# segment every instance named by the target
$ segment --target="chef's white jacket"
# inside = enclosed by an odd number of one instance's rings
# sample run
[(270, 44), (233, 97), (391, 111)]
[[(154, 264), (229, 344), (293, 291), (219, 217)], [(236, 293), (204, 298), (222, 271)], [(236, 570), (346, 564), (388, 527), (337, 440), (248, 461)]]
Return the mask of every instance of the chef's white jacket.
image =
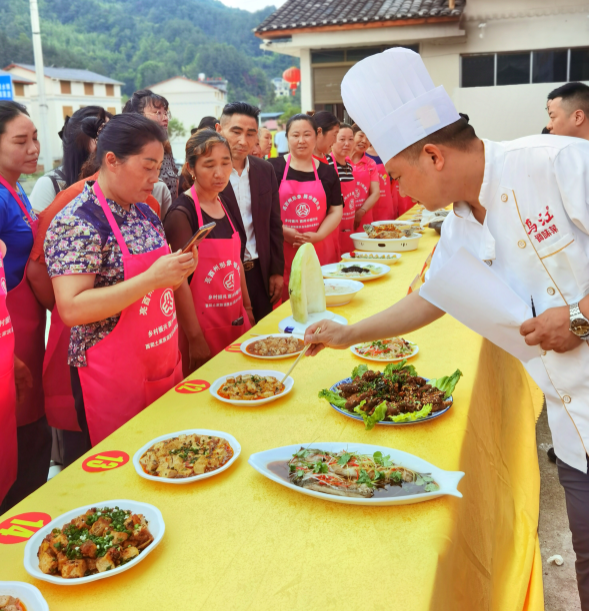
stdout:
[[(475, 219), (469, 206), (463, 202), (454, 204), (454, 210), (443, 223), (442, 235), (426, 277), (426, 281), (462, 247), (483, 261), (527, 303), (533, 298), (538, 316), (547, 309), (577, 302), (589, 293), (589, 141), (550, 135), (540, 135), (502, 143), (483, 140), (485, 149), (485, 169), (479, 200), (488, 213), (482, 225)], [(575, 349), (563, 354), (538, 350), (542, 355), (523, 364), (547, 397), (548, 416), (556, 453), (561, 460), (580, 471), (587, 472), (587, 450), (589, 446), (589, 344), (585, 341)]]

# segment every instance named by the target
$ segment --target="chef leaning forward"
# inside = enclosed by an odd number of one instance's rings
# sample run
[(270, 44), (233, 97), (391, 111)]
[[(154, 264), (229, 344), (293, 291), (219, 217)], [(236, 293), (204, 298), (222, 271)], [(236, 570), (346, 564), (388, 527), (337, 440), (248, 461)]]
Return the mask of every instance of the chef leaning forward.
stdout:
[[(538, 316), (522, 323), (520, 331), (528, 345), (538, 345), (538, 356), (527, 362), (528, 370), (545, 393), (561, 481), (565, 489), (570, 524), (577, 558), (577, 575), (583, 609), (589, 609), (589, 479), (587, 472), (587, 449), (589, 445), (589, 319), (589, 223), (589, 143), (581, 139), (552, 136), (535, 136), (501, 144), (477, 138), (467, 119), (459, 115), (442, 86), (435, 88), (418, 54), (405, 49), (393, 49), (363, 60), (350, 69), (342, 83), (342, 97), (347, 110), (365, 133), (385, 163), (388, 172), (400, 183), (401, 195), (409, 195), (433, 211), (454, 203), (454, 212), (446, 220), (422, 293), (447, 261), (462, 248), (487, 263), (499, 279), (528, 304), (532, 295)], [(308, 328), (305, 342), (315, 344), (308, 353), (315, 354), (323, 347), (343, 348), (358, 342), (403, 334), (427, 325), (445, 313), (415, 291), (381, 313), (346, 328), (325, 320)], [(445, 308), (452, 314), (460, 304)], [(318, 326), (322, 327), (317, 339), (313, 334)]]
[(170, 253), (160, 220), (144, 202), (157, 181), (164, 154), (163, 144), (168, 137), (158, 124), (138, 114), (124, 114), (113, 117), (98, 135), (96, 153), (100, 168), (97, 181), (87, 181), (82, 193), (55, 217), (48, 228), (44, 248), (48, 271), (53, 283), (58, 311), (63, 321), (71, 330), (68, 359), (78, 421), (82, 431), (89, 431), (89, 441), (95, 445), (150, 404), (181, 380), (181, 360), (178, 345), (178, 329), (173, 292), (195, 270), (197, 253)]

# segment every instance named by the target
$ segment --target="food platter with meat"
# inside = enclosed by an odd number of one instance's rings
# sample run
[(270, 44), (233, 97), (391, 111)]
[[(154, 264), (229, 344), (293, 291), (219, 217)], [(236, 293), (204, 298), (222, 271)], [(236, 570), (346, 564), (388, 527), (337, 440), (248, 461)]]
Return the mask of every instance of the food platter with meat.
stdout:
[(290, 375), (281, 385), (281, 381), (285, 374), (271, 370), (246, 370), (227, 375), (217, 379), (211, 386), (209, 390), (214, 397), (223, 402), (239, 406), (259, 406), (283, 397), (291, 391), (294, 385), (294, 381)]
[(264, 335), (252, 338), (243, 342), (240, 347), (242, 353), (247, 356), (259, 359), (275, 360), (289, 358), (296, 356), (304, 349), (304, 342), (301, 336), (297, 336), (292, 334), (283, 333), (277, 334)]
[(328, 400), (332, 407), (347, 417), (364, 421), (366, 430), (372, 429), (376, 424), (393, 426), (419, 423), (434, 419), (447, 412), (453, 404), (452, 393), (462, 374), (458, 369), (452, 375), (430, 380), (417, 375), (415, 368), (404, 360), (397, 363), (390, 363), (383, 372), (371, 370), (364, 364), (355, 367), (351, 377), (340, 381), (330, 388), (320, 391), (319, 397)]

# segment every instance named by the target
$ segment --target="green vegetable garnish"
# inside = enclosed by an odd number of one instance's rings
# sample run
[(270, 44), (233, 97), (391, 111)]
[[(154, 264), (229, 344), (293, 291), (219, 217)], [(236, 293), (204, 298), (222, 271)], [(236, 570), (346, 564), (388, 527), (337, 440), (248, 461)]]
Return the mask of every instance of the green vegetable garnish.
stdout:
[(373, 454), (373, 456), (375, 463), (379, 465), (384, 467), (388, 467), (392, 465), (392, 460), (390, 460), (390, 455), (384, 456), (383, 458), (382, 452), (378, 451)]
[(404, 373), (413, 376), (418, 376), (417, 372), (414, 366), (410, 364), (407, 366), (407, 359), (402, 359), (404, 360), (394, 363), (390, 363), (384, 368), (383, 374), (385, 377), (392, 378), (396, 374)]
[(395, 416), (389, 416), (389, 420), (390, 419), (397, 423), (404, 422), (411, 422), (422, 419), (426, 417), (431, 413), (432, 409), (432, 404), (427, 404), (420, 410), (415, 412), (405, 413), (400, 414)]
[(361, 407), (364, 405), (365, 401), (362, 401), (359, 406), (354, 408), (354, 412), (358, 414), (363, 418), (365, 426), (365, 430), (370, 430), (374, 427), (376, 423), (383, 420), (385, 416), (387, 407), (385, 400), (375, 408), (373, 413), (370, 417), (366, 412), (362, 411)]
[(330, 390), (324, 389), (318, 393), (319, 398), (323, 398), (337, 407), (343, 409), (346, 403), (346, 399), (342, 397), (338, 394)]
[(431, 380), (429, 380), (429, 384), (434, 387), (440, 390), (445, 392), (445, 399), (448, 399), (452, 394), (460, 378), (463, 374), (458, 368), (451, 376), (447, 376)]
[(328, 467), (327, 463), (320, 461), (316, 461), (318, 462), (314, 463), (313, 470), (314, 473), (328, 473)]
[(357, 377), (360, 377), (369, 370), (368, 366), (364, 364), (360, 364), (353, 369), (351, 377), (354, 379)]
[(374, 487), (373, 481), (371, 479), (367, 472), (363, 469), (361, 469), (360, 474), (358, 478), (358, 484), (365, 484), (370, 487)]
[(348, 453), (344, 453), (343, 455), (338, 458), (337, 464), (341, 466), (345, 466), (348, 463), (352, 456), (352, 454)]

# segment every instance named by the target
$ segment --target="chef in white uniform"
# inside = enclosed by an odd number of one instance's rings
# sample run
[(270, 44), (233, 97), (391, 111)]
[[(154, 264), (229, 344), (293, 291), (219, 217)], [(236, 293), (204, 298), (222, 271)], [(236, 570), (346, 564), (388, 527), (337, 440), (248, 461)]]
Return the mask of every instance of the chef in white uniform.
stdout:
[[(589, 476), (587, 472), (587, 450), (589, 446), (589, 208), (589, 142), (580, 139), (545, 135), (498, 143), (477, 138), (467, 119), (458, 114), (443, 87), (435, 87), (418, 53), (398, 48), (367, 58), (350, 69), (342, 83), (342, 97), (347, 110), (368, 137), (393, 178), (399, 181), (400, 192), (421, 202), (429, 210), (436, 210), (455, 202), (454, 209), (443, 224), (442, 235), (421, 293), (427, 297), (428, 282), (462, 248), (484, 263), (527, 304), (532, 296), (538, 316), (525, 321), (520, 327), (521, 341), (537, 348), (538, 356), (523, 363), (545, 394), (561, 483), (565, 488), (569, 518), (577, 560), (577, 576), (583, 611), (589, 611)], [(314, 344), (307, 354), (313, 355), (324, 347), (345, 348), (355, 343), (404, 334), (427, 325), (445, 313), (415, 291), (380, 314), (346, 327), (327, 320), (307, 328), (306, 343)], [(452, 314), (455, 305), (445, 309)]]

